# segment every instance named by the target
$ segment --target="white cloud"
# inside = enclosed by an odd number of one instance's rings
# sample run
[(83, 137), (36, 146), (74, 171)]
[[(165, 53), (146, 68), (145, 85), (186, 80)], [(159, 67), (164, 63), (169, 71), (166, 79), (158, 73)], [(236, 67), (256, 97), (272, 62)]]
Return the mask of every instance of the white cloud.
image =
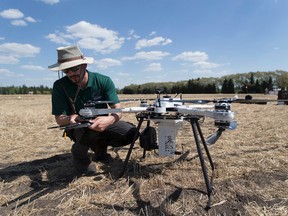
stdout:
[(116, 50), (120, 49), (123, 43), (123, 42), (115, 40), (112, 38), (107, 38), (103, 40), (102, 40), (98, 38), (82, 38), (84, 39), (80, 39), (77, 43), (80, 47), (82, 47), (86, 49), (94, 50), (98, 52), (103, 54), (107, 54), (111, 53)]
[(0, 12), (0, 16), (7, 19), (18, 19), (24, 17), (24, 15), (20, 10), (16, 9), (8, 9), (6, 10), (2, 10), (4, 11)]
[(131, 29), (130, 31), (129, 29), (128, 36), (126, 39), (129, 40), (135, 39), (139, 39), (141, 37), (139, 35), (135, 34), (135, 30)]
[(136, 44), (135, 49), (139, 49), (147, 47), (162, 45), (162, 46), (165, 45), (172, 43), (172, 40), (167, 38), (159, 37), (155, 37), (155, 38), (148, 40), (147, 39), (143, 39), (139, 40)]
[(27, 23), (23, 20), (14, 20), (10, 22), (12, 23), (11, 24), (15, 26), (27, 26)]
[(101, 27), (96, 24), (92, 24), (85, 21), (81, 21), (73, 25), (69, 26), (66, 27), (67, 32), (72, 34), (74, 36), (80, 38), (87, 38), (85, 37), (91, 38), (89, 37), (104, 38), (114, 37), (118, 34), (117, 33), (111, 30), (106, 29)]
[(0, 67), (0, 74), (1, 76), (12, 77), (21, 77), (25, 76), (22, 74), (18, 74), (7, 69), (2, 69), (4, 68), (1, 69)]
[(161, 63), (152, 63), (148, 65), (144, 70), (145, 71), (152, 71), (150, 72), (162, 71)]
[(170, 53), (161, 51), (153, 51), (147, 52), (141, 51), (143, 52), (139, 52), (134, 55), (135, 56), (129, 57), (125, 57), (121, 58), (124, 60), (160, 60), (169, 55), (170, 55)]
[(35, 19), (29, 16), (30, 17), (25, 17), (25, 19), (28, 23), (29, 22), (35, 23), (37, 21)]
[(197, 51), (195, 52), (188, 51), (190, 52), (184, 52), (174, 57), (173, 60), (178, 60), (192, 62), (190, 61), (195, 62), (202, 62), (208, 60), (208, 55), (204, 52)]
[(41, 0), (42, 3), (43, 1), (43, 3), (52, 5), (56, 4), (60, 2), (60, 0)]
[(30, 65), (22, 65), (21, 68), (26, 70), (37, 71), (42, 71), (47, 69), (41, 66), (33, 65), (28, 64)]
[(0, 54), (1, 52), (5, 53), (9, 54), (9, 53), (14, 56), (21, 57), (32, 57), (39, 53), (40, 52), (40, 48), (29, 44), (10, 43), (9, 43), (5, 43), (0, 45)]
[(96, 64), (98, 69), (103, 70), (101, 69), (106, 69), (110, 67), (116, 66), (120, 66), (122, 64), (121, 61), (114, 59), (109, 58), (105, 58), (98, 61), (95, 61), (95, 65)]
[(125, 77), (125, 81), (127, 77), (128, 79), (131, 78), (131, 74), (130, 73), (120, 72), (116, 74), (121, 77)]
[(40, 52), (40, 48), (29, 44), (9, 43), (2, 43), (4, 44), (0, 44), (0, 62), (3, 64), (15, 64), (19, 62), (19, 58), (28, 57), (33, 57)]
[(66, 45), (70, 45), (70, 44), (63, 35), (52, 34), (52, 33), (48, 35), (44, 38), (46, 38), (50, 40), (50, 41), (55, 43), (58, 44)]
[(0, 40), (5, 40), (5, 37), (0, 37)]
[(13, 56), (5, 54), (1, 54), (1, 51), (0, 53), (0, 63), (3, 64), (17, 64), (19, 61), (19, 59)]
[(192, 71), (192, 72), (195, 77), (199, 76), (197, 77), (206, 76), (215, 75), (215, 72), (211, 70), (207, 69), (196, 69)]
[(219, 64), (206, 61), (208, 60), (208, 55), (204, 52), (197, 51), (195, 52), (188, 51), (190, 52), (184, 52), (172, 58), (172, 60), (179, 60), (184, 62), (183, 65), (184, 66), (191, 66), (190, 62), (194, 63), (192, 65), (193, 67), (198, 69), (201, 71), (219, 67), (221, 65)]
[(13, 74), (13, 72), (12, 72), (7, 69), (0, 68), (0, 75), (3, 76), (9, 76)]
[[(24, 15), (20, 10), (16, 9), (9, 9), (7, 10), (2, 10), (4, 11), (0, 12), (0, 16), (7, 19), (12, 19), (11, 24), (15, 26), (27, 26), (27, 22), (35, 23), (36, 21), (35, 19), (29, 16), (24, 18)], [(22, 19), (23, 18), (25, 19)]]
[(117, 32), (98, 26), (99, 25), (89, 23), (85, 21), (81, 21), (73, 25), (65, 27), (66, 31), (65, 33), (57, 32), (53, 34), (49, 34), (46, 38), (47, 38), (54, 42), (66, 45), (71, 39), (74, 44), (76, 40), (80, 47), (97, 51), (98, 52), (104, 54), (110, 53), (121, 48), (124, 42), (124, 37), (119, 37)]
[(205, 69), (207, 69), (216, 68), (220, 66), (219, 64), (209, 62), (205, 62), (199, 61), (201, 62), (195, 62), (193, 65), (200, 68)]

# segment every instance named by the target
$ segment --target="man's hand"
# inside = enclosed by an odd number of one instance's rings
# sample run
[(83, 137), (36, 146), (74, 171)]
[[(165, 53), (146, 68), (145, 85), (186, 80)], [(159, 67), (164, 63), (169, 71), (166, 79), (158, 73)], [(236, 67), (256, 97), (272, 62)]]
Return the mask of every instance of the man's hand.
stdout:
[(111, 115), (109, 116), (100, 116), (94, 119), (89, 121), (93, 125), (89, 126), (90, 129), (101, 132), (105, 130), (108, 126), (116, 122), (117, 121), (115, 117), (116, 116)]
[(70, 116), (70, 124), (77, 123), (83, 121), (83, 119), (77, 114), (73, 114), (71, 115)]
[[(108, 116), (99, 116), (95, 119), (88, 121), (93, 124), (90, 126), (89, 127), (90, 129), (101, 132), (105, 130), (108, 126), (118, 121), (122, 118), (122, 113), (112, 113)], [(117, 109), (121, 108), (121, 107), (120, 103), (119, 103), (109, 106), (112, 108)]]

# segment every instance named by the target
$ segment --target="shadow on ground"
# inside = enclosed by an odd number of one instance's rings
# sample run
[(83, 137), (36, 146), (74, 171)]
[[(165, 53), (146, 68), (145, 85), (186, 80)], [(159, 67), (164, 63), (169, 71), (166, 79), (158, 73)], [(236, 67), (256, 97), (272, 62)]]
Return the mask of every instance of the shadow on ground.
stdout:
[(27, 176), (30, 178), (29, 185), (22, 184), (18, 184), (16, 189), (7, 188), (7, 187), (2, 188), (2, 194), (11, 194), (13, 190), (17, 194), (21, 193), (23, 194), (11, 200), (6, 201), (5, 203), (1, 203), (1, 213), (4, 209), (9, 210), (13, 210), (16, 206), (20, 207), (37, 199), (43, 196), (56, 190), (60, 190), (64, 188), (71, 182), (72, 182), (77, 175), (73, 169), (71, 169), (72, 162), (72, 158), (71, 154), (66, 154), (56, 155), (49, 158), (40, 159), (28, 162), (24, 162), (19, 164), (7, 166), (1, 164), (2, 169), (0, 171), (0, 180), (6, 183), (12, 182), (19, 178), (23, 176)]

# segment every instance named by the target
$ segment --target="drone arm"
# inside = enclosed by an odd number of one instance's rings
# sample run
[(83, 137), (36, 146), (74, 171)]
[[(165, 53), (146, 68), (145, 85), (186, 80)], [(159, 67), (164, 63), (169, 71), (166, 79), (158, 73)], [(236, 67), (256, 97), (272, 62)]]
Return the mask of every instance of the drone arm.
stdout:
[(119, 108), (105, 109), (87, 108), (81, 109), (79, 112), (80, 115), (86, 118), (92, 118), (101, 115), (106, 115), (112, 113), (135, 113), (148, 110), (147, 109), (147, 107), (132, 107), (128, 108)]
[(47, 129), (57, 129), (57, 128), (61, 130), (66, 130), (77, 129), (87, 127), (91, 125), (91, 123), (86, 121), (87, 122), (81, 122), (70, 124), (59, 126), (60, 125), (48, 127)]
[(229, 121), (229, 122), (233, 120), (234, 118), (234, 112), (230, 111), (223, 111), (207, 110), (195, 109), (187, 107), (179, 107), (178, 110), (179, 113), (184, 114), (188, 114), (198, 116), (203, 116), (211, 118), (216, 120), (223, 121)]

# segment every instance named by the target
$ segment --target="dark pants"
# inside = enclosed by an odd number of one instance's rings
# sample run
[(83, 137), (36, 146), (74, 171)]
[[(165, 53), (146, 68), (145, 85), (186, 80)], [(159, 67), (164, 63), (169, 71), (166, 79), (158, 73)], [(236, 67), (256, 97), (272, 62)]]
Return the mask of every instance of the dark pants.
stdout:
[[(107, 127), (105, 131), (101, 132), (93, 131), (88, 128), (84, 128), (74, 129), (67, 131), (67, 136), (71, 138), (75, 142), (72, 147), (71, 151), (74, 159), (84, 164), (90, 163), (90, 159), (88, 157), (88, 150), (90, 149), (96, 153), (104, 149), (105, 150), (109, 146), (118, 147), (127, 145), (131, 143), (136, 133), (138, 133), (135, 126), (127, 122), (119, 121)], [(136, 135), (139, 136), (139, 134)]]

